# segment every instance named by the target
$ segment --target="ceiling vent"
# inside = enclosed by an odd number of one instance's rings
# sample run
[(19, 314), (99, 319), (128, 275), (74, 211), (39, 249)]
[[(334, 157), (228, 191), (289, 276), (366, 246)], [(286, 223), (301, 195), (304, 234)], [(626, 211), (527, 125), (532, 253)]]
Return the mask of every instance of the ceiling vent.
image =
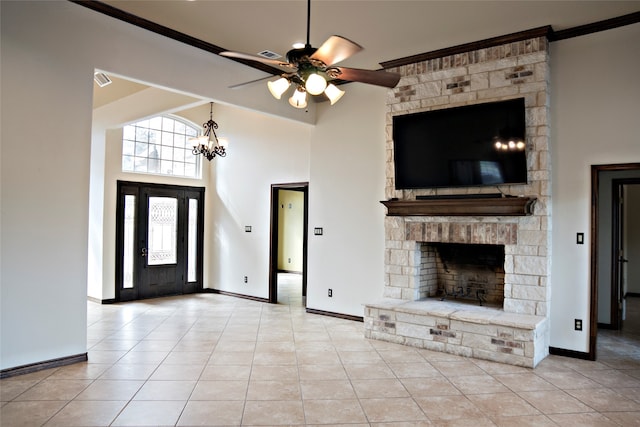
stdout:
[(103, 87), (108, 85), (112, 83), (112, 81), (105, 73), (101, 72), (95, 72), (94, 75), (94, 80), (99, 87)]
[(282, 57), (282, 56), (276, 53), (269, 50), (264, 50), (260, 52), (259, 51), (258, 55), (269, 59), (277, 59)]

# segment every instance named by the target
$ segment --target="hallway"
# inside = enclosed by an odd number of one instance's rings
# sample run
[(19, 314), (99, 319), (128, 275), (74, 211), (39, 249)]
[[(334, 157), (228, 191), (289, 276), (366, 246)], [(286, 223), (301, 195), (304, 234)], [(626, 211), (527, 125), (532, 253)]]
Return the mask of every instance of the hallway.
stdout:
[(278, 273), (278, 305), (289, 305), (293, 307), (303, 307), (304, 309), (305, 303), (304, 299), (302, 296), (302, 275), (295, 273)]
[(598, 329), (597, 352), (597, 357), (598, 361), (605, 361), (612, 366), (618, 366), (633, 365), (640, 370), (640, 297), (626, 297), (626, 318), (623, 322), (623, 326), (621, 331), (602, 329)]

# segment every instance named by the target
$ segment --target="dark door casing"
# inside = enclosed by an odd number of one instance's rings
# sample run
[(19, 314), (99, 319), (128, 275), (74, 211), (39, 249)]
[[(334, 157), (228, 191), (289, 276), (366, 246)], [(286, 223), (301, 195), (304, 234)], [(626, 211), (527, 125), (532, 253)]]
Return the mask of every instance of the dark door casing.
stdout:
[(279, 240), (278, 236), (279, 194), (279, 190), (287, 190), (300, 191), (304, 193), (303, 232), (302, 277), (302, 296), (306, 298), (307, 292), (307, 256), (308, 234), (308, 183), (291, 183), (287, 184), (272, 184), (271, 189), (271, 214), (270, 237), (269, 268), (269, 302), (274, 304), (278, 302), (278, 286), (277, 281), (278, 267), (277, 259)]

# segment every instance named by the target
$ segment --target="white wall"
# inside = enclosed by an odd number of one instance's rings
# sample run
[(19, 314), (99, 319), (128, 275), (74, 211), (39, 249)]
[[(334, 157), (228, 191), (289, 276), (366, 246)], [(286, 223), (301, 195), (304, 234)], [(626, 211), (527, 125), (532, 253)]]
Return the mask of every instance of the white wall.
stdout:
[[(89, 172), (91, 121), (92, 66), (76, 59), (77, 50), (66, 45), (77, 45), (69, 31), (61, 30), (57, 37), (49, 37), (51, 27), (38, 18), (37, 4), (2, 2), (1, 21), (2, 90), (1, 107), (2, 167), (1, 171), (2, 199), (1, 322), (0, 368), (7, 368), (86, 352), (86, 296)], [(36, 146), (25, 139), (25, 134), (43, 134)], [(59, 24), (63, 28), (70, 23), (64, 18)]]
[(97, 300), (103, 299), (103, 274), (104, 252), (104, 241), (103, 237), (104, 215), (105, 161), (106, 137), (104, 128), (95, 125), (95, 120), (92, 128), (91, 143), (90, 170), (89, 213), (89, 226), (87, 268), (87, 295)]
[[(581, 352), (588, 351), (589, 335), (590, 273), (590, 216), (591, 208), (590, 167), (595, 164), (640, 162), (640, 144), (637, 137), (637, 121), (640, 116), (640, 86), (637, 81), (637, 71), (640, 67), (637, 43), (640, 38), (640, 23), (629, 26), (551, 43), (551, 113), (553, 174), (552, 179), (552, 225), (553, 229), (552, 264), (551, 346)], [(573, 319), (583, 319), (583, 332), (573, 331)], [(576, 245), (576, 232), (585, 232), (585, 245)]]
[[(307, 125), (234, 108), (219, 108), (216, 120), (231, 137), (227, 157), (217, 161), (205, 209), (212, 213), (212, 222), (205, 231), (205, 241), (210, 241), (211, 247), (209, 280), (204, 287), (268, 299), (269, 283), (270, 210), (271, 184), (277, 184), (309, 181), (309, 143), (313, 127)], [(251, 233), (245, 232), (245, 226), (252, 226)], [(243, 277), (248, 276), (248, 283), (244, 284)]]
[[(270, 210), (270, 185), (276, 183), (308, 181), (310, 126), (230, 106), (214, 104), (214, 120), (219, 124), (218, 135), (228, 137), (230, 143), (227, 156), (209, 161), (203, 159), (203, 174), (200, 180), (121, 172), (122, 130), (118, 128), (107, 132), (104, 204), (104, 269), (100, 300), (115, 298), (115, 218), (118, 180), (205, 187), (205, 237), (202, 286), (235, 293), (268, 298), (268, 270)], [(209, 104), (175, 114), (196, 123), (205, 122), (209, 115)], [(252, 225), (252, 233), (244, 233), (244, 225)], [(249, 276), (249, 283), (243, 283), (243, 276)], [(158, 93), (157, 97), (162, 98), (164, 94)]]
[[(220, 108), (217, 121), (231, 136), (230, 154), (216, 165), (206, 202), (213, 219), (205, 237), (210, 241), (208, 287), (267, 298), (270, 184), (309, 181), (309, 228), (324, 227), (325, 236), (309, 236), (308, 306), (313, 309), (362, 316), (362, 303), (380, 298), (383, 290), (384, 220), (384, 151), (385, 89), (358, 84), (346, 85), (347, 93), (336, 106), (321, 105), (316, 129), (304, 123), (315, 123), (313, 102), (309, 114), (274, 101), (260, 84), (232, 92), (227, 86), (261, 77), (263, 73), (112, 19), (67, 1), (1, 2), (1, 198), (1, 332), (0, 369), (86, 352), (86, 305), (89, 214), (92, 74), (95, 68), (288, 119), (277, 118), (234, 107)], [(553, 207), (552, 346), (580, 351), (587, 349), (589, 331), (573, 332), (573, 318), (589, 319), (589, 260), (590, 164), (640, 162), (636, 120), (639, 115), (640, 87), (635, 79), (640, 62), (637, 52), (640, 24), (552, 44)], [(37, 145), (39, 156), (24, 155), (32, 151), (24, 137), (25, 133), (46, 129), (46, 139)], [(575, 247), (575, 232), (586, 232), (586, 245)], [(253, 233), (244, 233), (245, 224), (253, 226)], [(326, 297), (329, 286), (334, 290), (333, 298)], [(249, 276), (249, 284), (241, 283), (244, 275)]]
[[(309, 123), (315, 122), (313, 105), (309, 113), (293, 109), (286, 102), (276, 103), (261, 85), (234, 91), (228, 85), (261, 77), (264, 73), (107, 17), (67, 1), (0, 2), (1, 12), (2, 121), (1, 184), (2, 205), (1, 232), (1, 331), (0, 370), (86, 352), (86, 303), (88, 268), (90, 155), (93, 72), (96, 68), (181, 91)], [(292, 160), (283, 159), (273, 166), (283, 169), (271, 174), (259, 174), (256, 182), (247, 177), (257, 159), (236, 161), (243, 150), (227, 157), (228, 176), (245, 174), (244, 178), (233, 182), (218, 181), (219, 195), (228, 196), (257, 184), (259, 194), (268, 194), (268, 189), (262, 190), (265, 180), (301, 179), (307, 175), (288, 168)], [(285, 119), (269, 120), (262, 115), (257, 129), (265, 131), (246, 130), (254, 138), (237, 147), (265, 144), (282, 139), (288, 143), (299, 138), (308, 141), (308, 131), (297, 134), (277, 129)], [(235, 220), (258, 222), (254, 194), (240, 198), (241, 212), (252, 212)], [(222, 265), (230, 267), (228, 276), (235, 278), (238, 271), (230, 266), (253, 259), (242, 251), (233, 251), (235, 259)], [(34, 152), (23, 135), (42, 131), (47, 137), (38, 142), (37, 156), (25, 154)], [(246, 117), (228, 113), (219, 119), (226, 126), (234, 119), (236, 128), (249, 127)], [(222, 198), (230, 213), (238, 207)], [(308, 127), (292, 122), (297, 129)]]
[[(380, 300), (383, 294), (384, 278), (384, 225), (385, 207), (379, 202), (384, 199), (385, 176), (385, 105), (386, 89), (358, 84), (349, 84), (344, 87), (346, 94), (334, 107), (324, 103), (319, 110), (317, 127), (312, 135), (309, 198), (308, 292), (307, 307), (323, 311), (363, 316), (363, 303)], [(325, 233), (321, 236), (315, 236), (312, 231), (316, 227), (323, 227)], [(333, 298), (328, 297), (328, 288), (333, 289)]]
[[(312, 307), (313, 297), (308, 298), (309, 307), (329, 311), (362, 316), (362, 302), (382, 297), (383, 278), (384, 208), (379, 202), (384, 194), (384, 98), (387, 90), (354, 84), (346, 87), (348, 92), (336, 106), (324, 105), (317, 128), (232, 107), (216, 104), (214, 108), (214, 118), (231, 140), (228, 157), (214, 160), (211, 165), (213, 173), (207, 182), (205, 236), (205, 287), (264, 298), (268, 298), (268, 276), (270, 201), (270, 185), (310, 181), (310, 139), (313, 145), (315, 179), (310, 188), (310, 218), (315, 212), (325, 226), (328, 243), (324, 254), (314, 254), (312, 224), (310, 220), (309, 269), (318, 273), (309, 275), (308, 290), (321, 302)], [(114, 298), (114, 284), (115, 188), (117, 179), (192, 185), (199, 185), (145, 175), (126, 174), (120, 171), (121, 135), (120, 131), (110, 131), (107, 140), (107, 177), (105, 181), (104, 275), (102, 299)], [(325, 283), (332, 283), (334, 298), (327, 300)], [(334, 248), (352, 245), (347, 258)], [(252, 225), (252, 233), (244, 233), (245, 225)], [(375, 116), (381, 118), (377, 126), (370, 126), (376, 122)], [(249, 277), (248, 284), (243, 283), (244, 275)], [(186, 118), (196, 121), (193, 115)]]
[[(103, 299), (114, 298), (115, 268), (115, 234), (116, 180), (125, 180), (205, 187), (205, 208), (204, 287), (253, 296), (268, 298), (268, 265), (270, 210), (270, 187), (272, 183), (308, 181), (309, 157), (309, 138), (310, 126), (229, 106), (214, 104), (214, 119), (219, 125), (218, 135), (229, 137), (230, 143), (227, 156), (209, 161), (203, 160), (203, 180), (194, 180), (125, 173), (121, 171), (121, 129), (108, 132), (107, 171), (105, 202), (105, 259)], [(203, 122), (208, 118), (209, 105), (178, 114), (196, 123)], [(244, 225), (252, 225), (252, 233), (244, 233)], [(245, 284), (242, 279), (245, 275), (249, 277), (249, 283)]]

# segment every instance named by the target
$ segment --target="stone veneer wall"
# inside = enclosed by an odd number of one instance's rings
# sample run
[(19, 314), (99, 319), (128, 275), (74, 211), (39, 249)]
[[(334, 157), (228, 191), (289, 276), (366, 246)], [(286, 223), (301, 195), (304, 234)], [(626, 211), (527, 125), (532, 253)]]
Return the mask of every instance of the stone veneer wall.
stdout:
[[(389, 70), (399, 72), (402, 77), (398, 86), (388, 94), (386, 125), (387, 144), (386, 167), (386, 197), (412, 201), (418, 195), (469, 194), (485, 192), (537, 198), (533, 215), (520, 217), (494, 216), (402, 216), (385, 217), (385, 301), (365, 306), (365, 333), (367, 337), (463, 355), (533, 367), (548, 354), (550, 287), (550, 255), (551, 169), (549, 139), (549, 59), (547, 38), (540, 37), (401, 66)], [(393, 116), (451, 107), (510, 99), (525, 97), (528, 184), (521, 185), (424, 190), (396, 190), (394, 183), (392, 120)], [(465, 308), (451, 303), (431, 300), (423, 301), (429, 291), (420, 278), (422, 242), (437, 242), (505, 245), (504, 301), (502, 310), (485, 307)]]
[(546, 316), (549, 311), (549, 290), (547, 280), (550, 269), (550, 220), (551, 202), (549, 132), (548, 113), (549, 89), (548, 43), (545, 36), (504, 45), (402, 66), (392, 69), (402, 75), (400, 83), (387, 97), (387, 140), (386, 197), (411, 200), (420, 195), (496, 192), (496, 187), (475, 187), (456, 189), (418, 190), (396, 190), (394, 184), (392, 117), (396, 115), (523, 97), (525, 101), (528, 184), (498, 186), (499, 191), (511, 195), (537, 197), (533, 216), (519, 217), (387, 217), (385, 225), (386, 243), (385, 297), (413, 300), (426, 297), (419, 289), (420, 252), (416, 248), (422, 242), (505, 244), (505, 293), (504, 310), (508, 312)]

